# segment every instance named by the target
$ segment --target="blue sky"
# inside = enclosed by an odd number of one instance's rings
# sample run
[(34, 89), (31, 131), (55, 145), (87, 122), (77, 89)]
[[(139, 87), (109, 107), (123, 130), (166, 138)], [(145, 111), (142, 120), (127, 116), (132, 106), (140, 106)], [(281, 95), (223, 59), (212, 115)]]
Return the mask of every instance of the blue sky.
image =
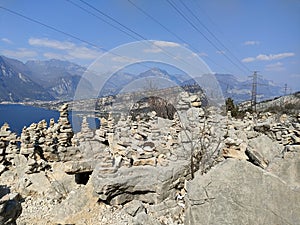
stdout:
[[(219, 73), (229, 73), (246, 78), (252, 71), (256, 70), (265, 78), (273, 80), (284, 87), (285, 82), (294, 91), (300, 90), (300, 0), (255, 0), (251, 1), (241, 0), (170, 0), (186, 17), (195, 27), (191, 26), (166, 0), (130, 0), (156, 19), (172, 33), (170, 33), (141, 12), (126, 0), (85, 0), (85, 1), (139, 34), (135, 39), (121, 32), (66, 0), (29, 0), (25, 1), (17, 0), (0, 0), (0, 6), (4, 7), (48, 25), (71, 35), (77, 38), (60, 33), (12, 14), (0, 8), (0, 55), (16, 58), (24, 62), (31, 59), (40, 60), (55, 58), (67, 60), (86, 66), (93, 62), (102, 53), (131, 42), (144, 39), (178, 43), (188, 48), (198, 55), (205, 61), (212, 71)], [(79, 0), (72, 0), (72, 2), (88, 10), (100, 18), (104, 18), (99, 12), (95, 11)], [(119, 24), (107, 19), (105, 20), (124, 30)], [(197, 19), (190, 14), (189, 9), (196, 15)]]

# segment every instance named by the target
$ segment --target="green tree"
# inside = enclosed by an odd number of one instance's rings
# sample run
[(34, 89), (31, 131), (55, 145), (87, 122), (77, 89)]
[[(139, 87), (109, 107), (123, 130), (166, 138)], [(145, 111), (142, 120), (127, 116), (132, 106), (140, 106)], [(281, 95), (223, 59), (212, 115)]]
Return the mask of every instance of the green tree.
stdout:
[(238, 106), (234, 104), (234, 100), (230, 98), (227, 98), (225, 103), (226, 105), (226, 112), (231, 111), (231, 115), (234, 117), (237, 117), (239, 114)]

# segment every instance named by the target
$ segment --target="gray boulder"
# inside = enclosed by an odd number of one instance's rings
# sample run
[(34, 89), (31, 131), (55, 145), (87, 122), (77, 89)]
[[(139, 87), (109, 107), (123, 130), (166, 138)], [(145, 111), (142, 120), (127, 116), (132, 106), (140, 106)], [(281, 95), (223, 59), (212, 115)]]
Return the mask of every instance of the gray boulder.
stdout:
[(190, 171), (189, 161), (185, 160), (179, 160), (175, 162), (170, 162), (167, 167), (157, 166), (158, 167), (148, 166), (134, 166), (130, 168), (121, 167), (117, 172), (110, 174), (104, 174), (96, 167), (90, 179), (94, 187), (94, 191), (98, 194), (99, 200), (114, 205), (119, 205), (134, 200), (140, 200), (147, 203), (159, 203), (170, 196), (175, 197), (175, 190), (178, 186), (183, 185), (184, 179), (189, 173)]
[(267, 171), (270, 171), (271, 173), (276, 175), (290, 185), (296, 188), (300, 188), (300, 151), (298, 152), (286, 152), (283, 154), (283, 158), (278, 158), (276, 159), (268, 166)]
[(260, 135), (262, 136), (259, 136), (250, 140), (246, 154), (249, 152), (253, 152), (257, 154), (253, 154), (255, 155), (267, 164), (268, 164), (276, 157), (281, 157), (281, 153), (283, 150), (283, 146), (279, 145), (278, 143), (273, 141), (272, 139), (265, 135)]
[(300, 199), (300, 190), (294, 189), (278, 177), (246, 161), (242, 161), (233, 159), (229, 159), (217, 165), (206, 174), (202, 176), (198, 173), (193, 180), (186, 184), (187, 191), (186, 202), (186, 212), (185, 225), (192, 225), (207, 224), (216, 225), (227, 225), (259, 224), (263, 225), (284, 224), (300, 224), (300, 207), (299, 203)]
[(16, 220), (20, 215), (22, 211), (22, 209), (21, 204), (19, 200), (20, 198), (19, 194), (15, 193), (10, 193), (10, 190), (5, 186), (0, 185), (0, 224), (3, 225), (14, 225), (16, 224)]

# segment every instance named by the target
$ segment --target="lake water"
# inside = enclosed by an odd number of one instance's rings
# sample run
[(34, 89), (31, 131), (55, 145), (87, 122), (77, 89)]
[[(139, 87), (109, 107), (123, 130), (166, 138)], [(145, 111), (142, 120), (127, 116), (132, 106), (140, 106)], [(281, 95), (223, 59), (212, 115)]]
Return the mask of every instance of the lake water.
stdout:
[[(0, 127), (6, 122), (10, 125), (10, 130), (18, 134), (20, 134), (24, 126), (28, 127), (31, 123), (37, 123), (45, 118), (48, 124), (52, 117), (57, 122), (59, 116), (59, 112), (55, 110), (52, 110), (41, 108), (31, 106), (27, 106), (18, 104), (0, 104)], [(82, 120), (82, 112), (70, 112), (69, 119), (72, 125), (74, 132), (80, 131), (80, 127)], [(92, 129), (98, 128), (100, 124), (99, 120), (96, 118), (88, 117), (87, 119)]]

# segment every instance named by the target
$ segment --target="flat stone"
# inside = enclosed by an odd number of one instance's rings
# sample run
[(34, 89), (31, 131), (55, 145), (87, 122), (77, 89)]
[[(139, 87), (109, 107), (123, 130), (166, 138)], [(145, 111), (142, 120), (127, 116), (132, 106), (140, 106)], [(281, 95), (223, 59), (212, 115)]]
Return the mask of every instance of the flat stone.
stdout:
[(86, 161), (73, 161), (65, 162), (65, 169), (64, 171), (68, 174), (74, 174), (86, 172), (92, 172), (94, 168), (94, 161), (90, 160)]
[(266, 135), (262, 135), (260, 136), (259, 136), (250, 140), (249, 141), (248, 145), (248, 149), (251, 149), (257, 152), (265, 161), (270, 162), (276, 157), (280, 156), (283, 149), (283, 147), (273, 140), (267, 136)]
[(224, 148), (222, 152), (223, 157), (228, 158), (234, 158), (242, 160), (247, 160), (249, 159), (247, 155), (246, 156), (245, 152), (231, 148)]
[(193, 107), (201, 107), (202, 103), (201, 105), (201, 102), (192, 102), (191, 105)]
[(260, 153), (254, 150), (247, 148), (246, 153), (250, 160), (256, 165), (262, 168), (263, 169), (265, 169), (268, 165), (269, 162), (265, 159), (263, 157)]
[(132, 201), (124, 206), (124, 211), (129, 214), (129, 215), (133, 217), (137, 214), (146, 210), (144, 206), (141, 201), (135, 200)]
[(144, 165), (156, 166), (156, 157), (149, 158), (143, 159), (141, 159), (133, 157), (133, 166), (146, 166)]

